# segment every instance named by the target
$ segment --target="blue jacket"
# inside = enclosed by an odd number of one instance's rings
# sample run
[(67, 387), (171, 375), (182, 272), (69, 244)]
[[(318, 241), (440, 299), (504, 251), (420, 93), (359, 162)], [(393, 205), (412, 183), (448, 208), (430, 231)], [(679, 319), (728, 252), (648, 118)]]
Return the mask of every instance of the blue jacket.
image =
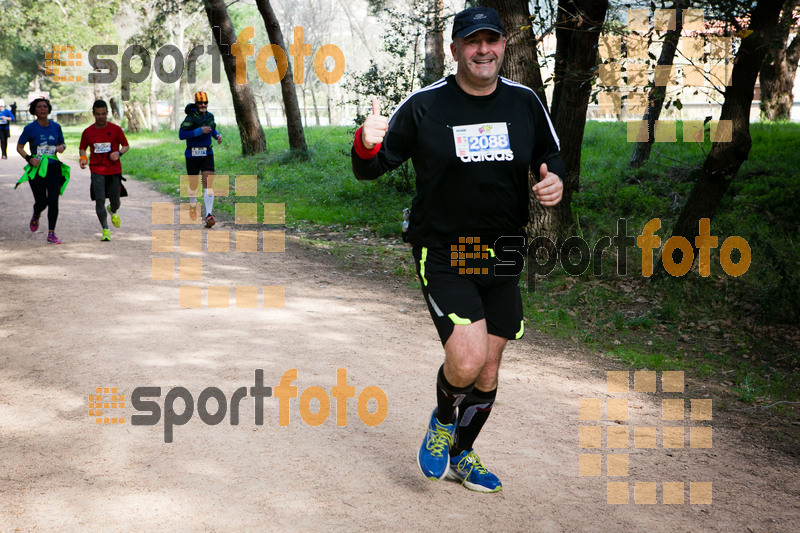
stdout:
[[(192, 148), (198, 148), (207, 147), (206, 155), (213, 155), (212, 140), (220, 135), (215, 128), (215, 120), (213, 114), (209, 112), (201, 113), (195, 104), (188, 104), (185, 109), (186, 117), (182, 123), (179, 130), (179, 139), (186, 140), (187, 146), (185, 153), (185, 157), (196, 157), (192, 155)], [(209, 126), (213, 130), (209, 133), (202, 133), (202, 126)]]
[(0, 111), (0, 128), (8, 130), (10, 121), (15, 121), (15, 117), (11, 111), (7, 109), (3, 109), (5, 110)]

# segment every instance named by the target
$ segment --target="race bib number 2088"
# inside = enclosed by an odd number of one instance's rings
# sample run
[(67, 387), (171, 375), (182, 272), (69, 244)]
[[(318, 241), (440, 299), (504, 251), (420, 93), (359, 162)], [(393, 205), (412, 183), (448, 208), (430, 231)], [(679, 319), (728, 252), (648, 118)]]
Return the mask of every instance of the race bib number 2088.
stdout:
[(510, 140), (506, 123), (490, 123), (454, 126), (453, 133), (455, 142), (456, 154), (463, 162), (500, 161), (513, 161), (513, 153), (510, 147)]

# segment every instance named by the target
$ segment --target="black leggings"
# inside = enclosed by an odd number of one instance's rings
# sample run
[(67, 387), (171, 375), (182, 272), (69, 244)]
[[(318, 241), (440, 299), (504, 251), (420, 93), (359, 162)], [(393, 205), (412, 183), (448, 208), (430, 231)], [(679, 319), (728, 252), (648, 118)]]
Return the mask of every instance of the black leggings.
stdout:
[(58, 201), (61, 187), (64, 182), (60, 163), (50, 161), (48, 165), (47, 173), (45, 177), (38, 176), (28, 181), (32, 190), (35, 202), (33, 207), (34, 211), (34, 217), (38, 218), (43, 211), (47, 208), (49, 231), (54, 231), (55, 229), (59, 211)]
[(2, 156), (7, 157), (7, 147), (8, 141), (10, 134), (10, 130), (0, 125), (0, 147), (2, 150)]

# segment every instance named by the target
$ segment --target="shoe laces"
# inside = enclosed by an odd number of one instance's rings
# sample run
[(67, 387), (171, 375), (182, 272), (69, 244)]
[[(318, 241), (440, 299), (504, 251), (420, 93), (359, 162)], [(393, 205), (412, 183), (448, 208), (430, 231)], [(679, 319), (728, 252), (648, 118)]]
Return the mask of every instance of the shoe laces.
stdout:
[(427, 431), (432, 434), (429, 438), (426, 444), (426, 448), (433, 456), (438, 457), (442, 456), (446, 446), (448, 447), (452, 442), (452, 435), (448, 430), (437, 422), (435, 430), (428, 428)]
[(463, 471), (466, 470), (469, 464), (469, 470), (468, 474), (475, 470), (480, 474), (488, 474), (488, 470), (483, 466), (478, 455), (473, 452), (475, 451), (470, 451), (459, 461), (457, 466), (459, 470)]

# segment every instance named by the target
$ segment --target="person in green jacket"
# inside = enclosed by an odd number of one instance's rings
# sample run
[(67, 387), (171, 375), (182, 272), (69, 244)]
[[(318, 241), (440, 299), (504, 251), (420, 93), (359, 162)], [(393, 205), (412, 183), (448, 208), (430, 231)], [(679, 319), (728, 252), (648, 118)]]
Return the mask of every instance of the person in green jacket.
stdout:
[(187, 172), (189, 177), (190, 217), (193, 221), (197, 216), (197, 194), (198, 178), (202, 173), (202, 180), (206, 213), (205, 222), (207, 228), (211, 228), (215, 223), (213, 212), (214, 195), (213, 190), (214, 159), (212, 145), (212, 137), (221, 143), (222, 136), (215, 130), (216, 125), (213, 114), (207, 111), (208, 107), (208, 95), (202, 91), (195, 93), (195, 103), (187, 105), (185, 109), (186, 117), (179, 128), (179, 139), (186, 140), (187, 146), (185, 153)]

